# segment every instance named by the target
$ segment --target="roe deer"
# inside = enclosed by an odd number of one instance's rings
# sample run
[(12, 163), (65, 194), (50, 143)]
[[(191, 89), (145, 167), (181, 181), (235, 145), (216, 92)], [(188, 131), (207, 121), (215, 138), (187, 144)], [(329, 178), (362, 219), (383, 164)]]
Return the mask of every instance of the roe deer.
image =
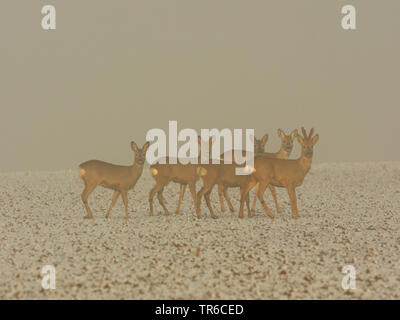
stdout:
[[(215, 184), (218, 184), (218, 187), (226, 193), (226, 189), (229, 187), (240, 187), (241, 192), (243, 191), (247, 184), (249, 177), (248, 175), (236, 175), (236, 168), (240, 167), (244, 167), (244, 164), (240, 165), (235, 163), (229, 164), (219, 163), (221, 164), (202, 164), (199, 168), (201, 169), (200, 174), (203, 181), (203, 186), (200, 190), (197, 195), (196, 204), (196, 211), (198, 216), (201, 217), (201, 211), (200, 207), (201, 203), (201, 199), (204, 195), (204, 197), (212, 218), (216, 218), (211, 204), (210, 197), (211, 192)], [(249, 218), (251, 215), (249, 203), (249, 197), (247, 193), (246, 201)], [(225, 194), (229, 204), (231, 206), (230, 202)]]
[[(281, 146), (279, 152), (273, 153), (263, 152), (261, 155), (268, 158), (287, 159), (290, 155), (293, 148), (293, 143), (295, 138), (297, 137), (298, 133), (297, 129), (293, 130), (288, 136), (280, 129), (278, 129), (278, 134), (281, 139)], [(279, 204), (277, 200), (276, 191), (273, 185), (269, 184), (269, 188), (273, 196), (277, 212), (280, 213), (281, 211)], [(256, 192), (254, 198), (251, 209), (251, 212), (254, 213), (256, 204), (257, 197), (257, 193), (259, 189), (259, 185), (257, 184)]]
[(257, 195), (265, 210), (268, 215), (273, 216), (263, 198), (263, 194), (266, 188), (270, 185), (287, 188), (291, 204), (292, 216), (294, 218), (298, 218), (297, 198), (296, 197), (295, 188), (302, 184), (305, 176), (311, 168), (313, 153), (313, 148), (319, 139), (319, 135), (318, 134), (313, 137), (314, 129), (311, 129), (308, 136), (304, 128), (302, 128), (303, 138), (299, 134), (297, 137), (298, 141), (301, 145), (301, 157), (295, 160), (283, 159), (274, 159), (258, 156), (255, 159), (254, 171), (249, 178), (246, 186), (241, 193), (239, 216), (243, 217), (243, 206), (248, 193), (257, 182), (259, 183), (259, 188)]
[(106, 218), (108, 218), (112, 209), (116, 202), (120, 194), (121, 194), (125, 208), (125, 216), (128, 220), (128, 203), (127, 192), (135, 186), (142, 173), (146, 152), (149, 146), (149, 142), (145, 143), (142, 149), (138, 148), (135, 142), (131, 141), (131, 147), (135, 154), (133, 166), (121, 166), (97, 160), (90, 160), (79, 165), (79, 173), (85, 184), (85, 188), (81, 196), (83, 202), (89, 219), (94, 217), (88, 203), (88, 197), (98, 185), (114, 190), (111, 204), (106, 214)]
[[(219, 200), (222, 212), (226, 212), (223, 197), (225, 197), (229, 208), (231, 212), (234, 212), (234, 209), (231, 203), (229, 196), (227, 192), (227, 188), (232, 187), (238, 187), (235, 183), (231, 186), (228, 184), (219, 183), (218, 186), (218, 192)], [(265, 150), (265, 145), (268, 140), (268, 134), (266, 134), (260, 139), (258, 139), (253, 136), (252, 137), (254, 144), (254, 155), (264, 154)], [(228, 156), (229, 153), (232, 153), (232, 160), (234, 163), (236, 152), (242, 153), (242, 156), (246, 156), (246, 150), (232, 150), (227, 152), (220, 155), (220, 161), (224, 160), (224, 158)], [(231, 180), (237, 180), (234, 176)], [(228, 177), (225, 175), (226, 178), (224, 180)]]
[[(177, 164), (169, 164), (169, 157), (166, 157), (166, 163), (162, 164), (158, 162), (150, 166), (150, 172), (156, 183), (149, 193), (150, 215), (153, 215), (153, 199), (156, 193), (160, 204), (162, 207), (166, 215), (170, 215), (164, 201), (163, 192), (164, 187), (172, 181), (180, 184), (180, 195), (176, 213), (178, 213), (182, 202), (186, 186), (189, 185), (189, 189), (193, 199), (194, 205), (196, 204), (196, 183), (200, 176), (199, 175), (201, 171), (198, 167), (198, 164), (194, 164), (190, 163), (186, 164), (181, 164), (178, 159)], [(212, 142), (212, 138), (210, 138), (208, 143), (202, 141), (200, 135), (198, 138), (198, 142), (200, 146), (200, 151), (198, 157), (198, 163), (200, 163), (201, 154), (205, 148), (209, 147), (209, 153), (210, 151)]]

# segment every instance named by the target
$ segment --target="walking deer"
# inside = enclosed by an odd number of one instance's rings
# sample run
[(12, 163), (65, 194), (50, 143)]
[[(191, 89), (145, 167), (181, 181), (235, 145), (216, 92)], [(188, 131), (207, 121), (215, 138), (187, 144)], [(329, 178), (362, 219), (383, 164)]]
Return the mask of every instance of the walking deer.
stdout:
[(90, 195), (98, 185), (114, 190), (111, 204), (106, 214), (106, 218), (108, 218), (112, 209), (116, 202), (120, 194), (121, 194), (125, 208), (125, 216), (128, 220), (128, 203), (127, 192), (135, 186), (142, 173), (146, 152), (149, 146), (149, 142), (145, 143), (141, 150), (138, 148), (135, 142), (131, 141), (131, 147), (135, 154), (133, 166), (121, 166), (97, 160), (90, 160), (79, 165), (79, 174), (85, 184), (85, 188), (81, 196), (83, 202), (86, 210), (88, 218), (93, 218), (92, 212), (88, 204), (88, 198)]
[(249, 191), (259, 182), (259, 189), (257, 193), (258, 198), (262, 204), (266, 213), (271, 217), (273, 217), (272, 213), (264, 201), (263, 196), (266, 188), (271, 184), (275, 186), (287, 188), (291, 204), (292, 218), (299, 218), (295, 188), (302, 185), (304, 178), (310, 169), (313, 155), (313, 148), (319, 139), (319, 135), (312, 136), (314, 132), (313, 127), (307, 136), (306, 130), (302, 128), (303, 137), (297, 136), (298, 141), (301, 145), (301, 156), (297, 159), (274, 159), (258, 156), (255, 158), (254, 167), (255, 170), (248, 179), (246, 187), (242, 190), (240, 202), (239, 217), (243, 217), (243, 207)]
[[(267, 158), (288, 159), (293, 148), (294, 139), (297, 137), (298, 133), (297, 129), (293, 130), (288, 136), (280, 129), (278, 129), (278, 135), (281, 139), (281, 146), (278, 152), (274, 153), (263, 152), (261, 155)], [(281, 210), (277, 198), (276, 191), (273, 185), (270, 184), (269, 187), (274, 200), (277, 212), (281, 214)], [(251, 212), (254, 213), (257, 199), (257, 193), (259, 189), (259, 184), (257, 184), (256, 192), (254, 198), (251, 209)]]
[[(244, 164), (240, 165), (235, 163), (229, 164), (219, 163), (221, 164), (205, 164), (200, 166), (201, 172), (201, 177), (203, 181), (203, 186), (197, 194), (196, 205), (196, 212), (199, 217), (201, 216), (201, 200), (204, 195), (204, 197), (212, 218), (216, 218), (211, 204), (210, 197), (211, 191), (216, 183), (226, 194), (226, 189), (229, 187), (240, 187), (241, 194), (246, 186), (248, 181), (249, 177), (248, 175), (236, 175), (236, 168), (240, 167), (244, 167)], [(247, 193), (246, 203), (249, 217), (251, 216), (249, 195)], [(229, 205), (231, 206), (230, 202), (225, 194)]]
[[(222, 212), (226, 212), (223, 197), (225, 197), (225, 199), (231, 212), (234, 212), (234, 209), (227, 191), (227, 188), (232, 187), (237, 187), (237, 183), (233, 183), (233, 185), (228, 184), (224, 183), (218, 183), (218, 190), (219, 200)], [(265, 146), (268, 139), (268, 134), (266, 134), (260, 139), (252, 137), (254, 145), (254, 155), (264, 154), (265, 150)], [(220, 155), (220, 160), (223, 161), (228, 155), (228, 153), (232, 153), (232, 160), (235, 161), (235, 156), (236, 152), (242, 153), (242, 156), (246, 156), (246, 150), (232, 150)], [(235, 176), (230, 179), (232, 182), (236, 181)], [(225, 176), (227, 179), (228, 177), (226, 174)]]
[[(202, 171), (198, 166), (198, 164), (191, 164), (193, 163), (184, 164), (180, 164), (178, 160), (176, 164), (169, 164), (170, 157), (166, 157), (166, 163), (162, 164), (157, 161), (157, 163), (151, 165), (150, 172), (156, 183), (149, 193), (150, 215), (153, 215), (153, 199), (156, 193), (160, 204), (162, 207), (166, 215), (170, 215), (164, 201), (163, 192), (164, 187), (168, 185), (172, 181), (180, 184), (180, 195), (177, 208), (175, 213), (179, 213), (180, 208), (183, 198), (186, 186), (188, 185), (195, 206), (196, 202), (196, 183), (199, 178)], [(200, 146), (200, 151), (198, 157), (198, 163), (200, 163), (201, 154), (208, 146), (210, 154), (211, 152), (212, 138), (210, 138), (208, 143), (203, 141), (198, 136), (198, 142)]]

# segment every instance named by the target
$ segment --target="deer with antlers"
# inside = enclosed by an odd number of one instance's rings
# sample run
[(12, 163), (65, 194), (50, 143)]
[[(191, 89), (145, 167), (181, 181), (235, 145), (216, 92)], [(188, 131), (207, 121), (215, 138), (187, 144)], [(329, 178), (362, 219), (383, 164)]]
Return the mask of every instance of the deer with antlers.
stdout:
[[(183, 164), (178, 161), (174, 164), (170, 163), (170, 158), (166, 156), (164, 163), (160, 163), (160, 158), (156, 163), (151, 165), (150, 172), (156, 183), (149, 193), (150, 215), (153, 215), (153, 199), (156, 193), (160, 204), (163, 209), (165, 214), (169, 215), (168, 209), (167, 209), (163, 195), (164, 187), (168, 185), (172, 181), (180, 184), (180, 195), (176, 211), (176, 213), (179, 213), (180, 208), (183, 198), (186, 186), (187, 184), (193, 199), (194, 205), (196, 205), (196, 183), (202, 172), (202, 168), (199, 168), (198, 164), (192, 163)], [(198, 156), (197, 163), (200, 163), (201, 154), (208, 146), (210, 153), (213, 138), (210, 138), (208, 143), (203, 141), (199, 135), (198, 142), (200, 146), (200, 151)]]
[[(267, 158), (288, 159), (290, 155), (293, 148), (294, 140), (297, 137), (298, 133), (297, 129), (293, 130), (288, 136), (280, 129), (278, 129), (278, 135), (281, 139), (281, 146), (278, 152), (274, 153), (263, 152), (263, 153), (259, 154)], [(281, 214), (281, 210), (277, 198), (276, 191), (273, 185), (270, 183), (269, 188), (274, 200), (277, 212)], [(256, 192), (254, 198), (251, 209), (251, 213), (255, 213), (255, 209), (257, 198), (257, 193), (259, 189), (259, 184), (257, 184)]]
[(295, 188), (302, 185), (304, 178), (310, 169), (313, 155), (313, 148), (319, 139), (319, 134), (313, 136), (314, 131), (313, 127), (308, 135), (303, 127), (302, 130), (303, 138), (298, 134), (297, 139), (301, 146), (301, 154), (299, 158), (294, 160), (284, 159), (273, 159), (260, 156), (255, 157), (254, 167), (254, 171), (250, 176), (247, 182), (246, 187), (242, 189), (240, 201), (239, 217), (243, 218), (243, 212), (244, 202), (248, 196), (248, 192), (259, 182), (259, 189), (257, 193), (258, 198), (262, 204), (266, 213), (273, 218), (273, 215), (263, 199), (263, 195), (267, 187), (271, 184), (275, 186), (287, 188), (290, 200), (292, 213), (293, 218), (299, 218)]
[(106, 214), (107, 219), (120, 194), (122, 198), (125, 208), (125, 216), (128, 220), (128, 203), (127, 192), (135, 186), (142, 173), (145, 160), (145, 155), (150, 143), (146, 142), (140, 150), (132, 140), (131, 147), (135, 154), (133, 166), (121, 166), (97, 160), (90, 160), (79, 165), (79, 174), (85, 184), (85, 188), (81, 196), (83, 202), (86, 210), (88, 218), (93, 218), (93, 214), (88, 204), (88, 198), (95, 188), (99, 185), (106, 188), (114, 190), (111, 204)]

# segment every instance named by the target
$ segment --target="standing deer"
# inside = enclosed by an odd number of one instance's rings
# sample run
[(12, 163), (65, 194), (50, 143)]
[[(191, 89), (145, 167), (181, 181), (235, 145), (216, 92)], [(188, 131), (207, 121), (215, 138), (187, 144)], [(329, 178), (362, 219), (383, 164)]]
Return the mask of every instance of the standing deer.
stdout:
[[(149, 193), (150, 215), (153, 215), (153, 199), (156, 193), (160, 204), (163, 208), (166, 215), (170, 215), (164, 201), (163, 192), (164, 187), (172, 181), (180, 184), (180, 195), (176, 213), (178, 213), (182, 202), (186, 186), (189, 185), (189, 189), (193, 199), (194, 204), (196, 204), (196, 183), (200, 176), (201, 170), (198, 166), (198, 164), (186, 163), (188, 164), (181, 164), (178, 160), (176, 164), (169, 164), (169, 157), (166, 157), (166, 163), (162, 164), (157, 161), (157, 163), (151, 165), (150, 172), (156, 183)], [(200, 146), (200, 151), (198, 157), (198, 163), (200, 163), (201, 153), (206, 150), (207, 146), (209, 147), (209, 153), (211, 149), (212, 139), (211, 137), (208, 143), (202, 142), (200, 135), (198, 138), (198, 142)]]
[(273, 217), (272, 212), (270, 211), (263, 198), (264, 191), (271, 183), (273, 186), (284, 187), (287, 189), (291, 204), (292, 218), (299, 218), (295, 188), (302, 185), (304, 178), (310, 169), (313, 155), (313, 148), (319, 139), (318, 134), (313, 137), (314, 129), (311, 129), (308, 136), (306, 130), (302, 128), (303, 137), (297, 136), (298, 141), (302, 146), (300, 158), (294, 160), (282, 159), (276, 159), (266, 158), (262, 156), (255, 157), (254, 168), (255, 170), (248, 179), (246, 187), (242, 190), (240, 202), (239, 217), (243, 218), (243, 209), (244, 203), (249, 191), (259, 182), (259, 188), (257, 195), (265, 210), (269, 216)]
[(132, 141), (131, 143), (131, 147), (135, 154), (133, 166), (121, 166), (97, 160), (90, 160), (79, 165), (79, 174), (85, 184), (85, 188), (81, 196), (83, 202), (86, 210), (88, 218), (93, 218), (92, 212), (88, 204), (88, 197), (98, 185), (114, 190), (111, 204), (106, 214), (106, 218), (108, 218), (112, 209), (116, 202), (120, 194), (121, 194), (125, 208), (125, 216), (128, 220), (128, 203), (127, 192), (135, 186), (142, 173), (145, 160), (145, 155), (150, 143), (146, 142), (142, 149), (138, 149), (136, 143)]
[[(226, 183), (222, 183), (222, 182), (218, 184), (218, 190), (219, 200), (222, 212), (226, 212), (223, 197), (225, 197), (229, 208), (231, 212), (234, 212), (234, 209), (229, 197), (227, 190), (227, 188), (232, 187), (237, 187), (236, 183), (233, 182), (237, 180), (234, 176), (229, 180), (232, 180), (232, 184)], [(265, 145), (268, 140), (268, 134), (266, 134), (260, 139), (258, 139), (253, 136), (252, 137), (254, 145), (254, 155), (264, 154), (265, 150)], [(229, 155), (227, 154), (232, 152), (232, 159), (234, 163), (235, 157), (236, 152), (242, 153), (242, 156), (246, 156), (246, 150), (232, 150), (220, 155), (220, 160), (222, 161)]]
[[(262, 156), (268, 158), (284, 159), (288, 159), (293, 148), (293, 143), (295, 138), (297, 137), (298, 133), (297, 129), (293, 130), (290, 135), (286, 135), (281, 129), (278, 129), (278, 134), (281, 139), (281, 146), (279, 151), (275, 153), (269, 153), (267, 152), (261, 153)], [(273, 196), (277, 212), (281, 214), (281, 210), (279, 206), (277, 199), (276, 191), (273, 185), (269, 184), (269, 188)], [(259, 191), (259, 185), (258, 183), (251, 209), (251, 212), (254, 213), (256, 204), (258, 189)]]
[[(203, 181), (203, 186), (200, 190), (197, 195), (196, 204), (196, 212), (199, 218), (201, 215), (201, 211), (200, 206), (202, 197), (204, 197), (212, 218), (217, 218), (213, 211), (210, 199), (210, 195), (213, 188), (217, 183), (226, 193), (226, 188), (231, 187), (240, 187), (241, 194), (246, 186), (248, 181), (249, 177), (248, 175), (236, 175), (236, 168), (240, 167), (244, 167), (244, 164), (240, 165), (235, 163), (229, 164), (219, 163), (221, 164), (203, 164), (199, 167), (201, 168), (200, 175)], [(251, 216), (249, 201), (249, 196), (247, 193), (246, 203), (249, 217)], [(229, 204), (231, 205), (229, 200), (227, 199)]]

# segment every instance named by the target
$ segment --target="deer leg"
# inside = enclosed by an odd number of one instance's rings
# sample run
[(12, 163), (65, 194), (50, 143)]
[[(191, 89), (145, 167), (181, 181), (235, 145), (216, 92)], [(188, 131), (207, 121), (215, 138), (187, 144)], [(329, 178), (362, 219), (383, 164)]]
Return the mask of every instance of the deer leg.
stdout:
[(149, 195), (150, 214), (151, 217), (153, 214), (153, 199), (155, 195), (160, 189), (164, 187), (164, 184), (161, 182), (157, 181), (155, 186), (150, 190)]
[(163, 208), (166, 216), (167, 215), (168, 217), (169, 213), (168, 210), (164, 202), (163, 194), (162, 194), (164, 187), (163, 187), (157, 192), (157, 196), (160, 204)]
[(240, 189), (241, 196), (240, 197), (240, 203), (239, 214), (239, 218), (243, 218), (243, 213), (244, 203), (247, 197), (248, 192), (254, 187), (257, 182), (250, 175), (250, 177), (245, 187)]
[(106, 218), (109, 218), (110, 214), (110, 213), (118, 198), (120, 194), (120, 192), (116, 190), (115, 190), (113, 195), (112, 197), (112, 201), (110, 206), (106, 214)]
[(252, 202), (252, 207), (251, 209), (252, 213), (255, 213), (256, 202), (257, 200), (257, 194), (259, 189), (259, 185), (257, 182), (257, 186), (256, 191), (254, 197), (253, 204)]
[(291, 204), (292, 216), (295, 219), (299, 217), (297, 205), (297, 200), (296, 196), (295, 189), (294, 187), (288, 187), (288, 192)]
[(197, 194), (196, 199), (196, 213), (199, 219), (201, 216), (201, 199), (205, 193), (205, 187), (203, 186)]
[(226, 209), (224, 204), (223, 195), (224, 186), (222, 184), (218, 184), (218, 193), (220, 205), (221, 206), (221, 210), (222, 212), (226, 212)]
[(228, 192), (228, 188), (226, 187), (224, 187), (223, 192), (225, 198), (228, 204), (228, 206), (231, 212), (234, 212), (235, 211), (231, 202), (230, 199)]
[(163, 196), (163, 195), (162, 193), (162, 198), (164, 203), (167, 204), (167, 202)]
[[(248, 212), (248, 217), (251, 217), (250, 204), (249, 195), (248, 191), (246, 195), (245, 194), (245, 199), (246, 205)], [(242, 187), (240, 187), (240, 191), (242, 194), (242, 190), (246, 187), (244, 186)]]
[(246, 204), (248, 212), (248, 216), (249, 218), (252, 217), (251, 211), (250, 208), (250, 202), (249, 191), (246, 196)]
[(87, 212), (87, 218), (93, 218), (93, 214), (88, 204), (88, 198), (93, 191), (97, 186), (97, 184), (89, 184), (85, 182), (85, 188), (82, 193), (81, 196), (83, 202), (86, 210)]
[[(208, 192), (212, 192), (211, 191), (215, 183), (209, 182), (207, 184), (207, 181), (203, 180), (203, 186), (197, 194), (196, 199), (196, 212), (198, 217), (200, 218), (201, 216), (201, 200), (204, 195)], [(212, 208), (209, 207), (210, 212), (211, 216), (215, 216), (213, 212), (212, 213)]]
[[(196, 191), (196, 181), (193, 181), (189, 183), (189, 189), (191, 196), (192, 194), (193, 204), (196, 209), (196, 207), (197, 202)], [(197, 213), (197, 208), (196, 210), (197, 214), (197, 218), (198, 216), (200, 219), (201, 213), (200, 215), (198, 211)]]
[(275, 187), (270, 184), (269, 183), (269, 188), (274, 199), (275, 204), (277, 212), (277, 213), (281, 213), (282, 212), (279, 205), (277, 198), (276, 190)]
[(263, 195), (266, 189), (267, 185), (267, 183), (265, 182), (259, 182), (259, 189), (257, 193), (259, 200), (263, 206), (266, 213), (273, 219), (274, 219), (274, 216), (266, 204), (264, 200)]
[(153, 214), (153, 199), (156, 192), (156, 190), (155, 192), (156, 186), (152, 188), (149, 193), (149, 200), (150, 212), (150, 216), (154, 215)]
[(125, 190), (121, 190), (121, 194), (125, 208), (125, 218), (128, 219), (129, 219), (128, 210), (128, 202), (127, 191)]
[(211, 217), (215, 219), (218, 217), (214, 214), (212, 207), (210, 199), (210, 196), (212, 189), (211, 189), (204, 194), (204, 195), (206, 202), (206, 203), (209, 209)]
[(180, 210), (181, 204), (183, 200), (184, 195), (186, 187), (186, 184), (181, 184), (180, 189), (180, 195), (177, 208), (176, 209), (176, 214), (178, 214)]

